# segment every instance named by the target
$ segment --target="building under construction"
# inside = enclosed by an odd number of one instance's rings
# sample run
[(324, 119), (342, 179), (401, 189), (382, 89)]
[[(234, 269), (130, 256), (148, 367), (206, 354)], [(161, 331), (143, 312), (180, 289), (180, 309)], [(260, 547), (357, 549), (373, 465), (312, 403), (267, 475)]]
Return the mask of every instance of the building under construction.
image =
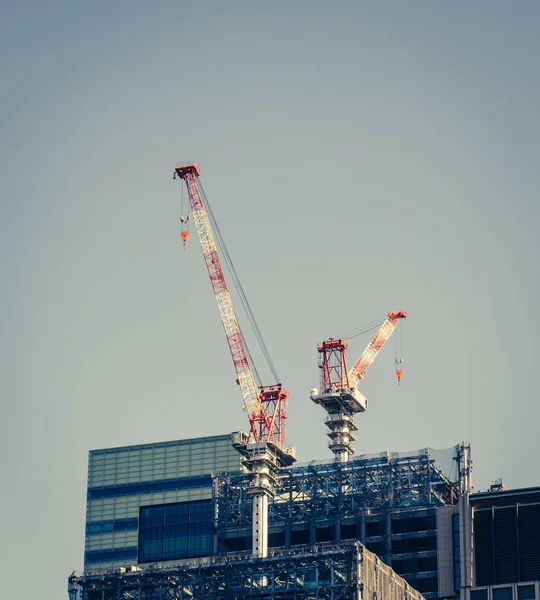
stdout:
[(86, 534), (85, 573), (71, 578), (71, 594), (84, 600), (124, 597), (153, 598), (169, 597), (174, 586), (176, 597), (241, 598), (261, 597), (292, 598), (360, 598), (360, 590), (378, 585), (395, 587), (395, 598), (416, 598), (413, 588), (428, 598), (453, 597), (460, 586), (454, 551), (462, 545), (453, 532), (460, 509), (460, 489), (469, 467), (468, 446), (458, 445), (455, 449), (455, 482), (443, 473), (429, 449), (410, 455), (386, 454), (359, 457), (346, 463), (316, 462), (285, 468), (278, 473), (268, 505), (268, 550), (265, 557), (254, 557), (252, 552), (253, 516), (250, 477), (233, 445), (243, 443), (238, 434), (94, 451), (90, 452)]
[[(311, 390), (310, 399), (323, 408), (333, 460), (297, 464), (295, 448), (285, 446), (288, 392), (284, 388), (259, 331), (199, 179), (199, 167), (192, 163), (176, 166), (173, 176), (186, 184), (190, 210), (181, 216), (181, 238), (186, 246), (190, 221), (195, 224), (248, 418), (249, 431), (211, 437), (91, 451), (89, 462), (84, 572), (69, 577), (70, 600), (146, 600), (278, 598), (412, 600), (422, 597), (473, 600), (534, 600), (540, 598), (540, 490), (494, 491), (486, 495), (472, 495), (470, 446), (463, 442), (446, 451), (426, 449), (413, 453), (386, 453), (354, 457), (355, 415), (367, 411), (367, 401), (357, 387), (383, 346), (407, 314), (403, 311), (393, 311), (360, 332), (375, 331), (374, 338), (349, 370), (346, 355), (348, 335), (328, 339), (318, 345), (320, 386)], [(263, 386), (238, 323), (219, 257), (223, 257), (276, 384)], [(402, 374), (402, 359), (396, 348), (396, 373), (399, 384)]]
[(234, 447), (239, 434), (91, 451), (90, 455), (84, 572), (70, 577), (71, 600), (205, 598), (373, 598), (374, 585), (394, 586), (394, 596), (378, 594), (377, 598), (415, 598), (414, 589), (427, 598), (464, 598), (473, 600), (538, 599), (540, 574), (540, 488), (510, 491), (494, 487), (490, 492), (470, 494), (470, 447), (464, 443), (444, 452), (425, 449), (416, 453), (360, 456), (345, 463), (320, 461), (292, 466), (279, 472), (268, 506), (268, 550), (265, 557), (255, 557), (252, 551), (253, 515), (249, 476)]

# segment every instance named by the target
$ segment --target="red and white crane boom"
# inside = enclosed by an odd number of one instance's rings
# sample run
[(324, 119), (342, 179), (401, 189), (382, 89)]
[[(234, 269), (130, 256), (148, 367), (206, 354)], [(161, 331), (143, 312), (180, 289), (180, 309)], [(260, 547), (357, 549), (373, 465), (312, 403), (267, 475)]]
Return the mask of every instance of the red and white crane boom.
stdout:
[(392, 334), (400, 320), (407, 317), (406, 312), (402, 311), (389, 312), (386, 319), (369, 344), (352, 368), (348, 373), (349, 381), (351, 387), (356, 387), (361, 379), (364, 377), (368, 369), (373, 362), (380, 351)]
[(261, 410), (260, 394), (249, 363), (244, 343), (227, 286), (207, 212), (203, 203), (197, 180), (200, 174), (199, 166), (195, 163), (176, 165), (175, 170), (176, 175), (185, 181), (187, 188), (192, 217), (199, 237), (203, 255), (219, 310), (223, 326), (237, 376), (237, 382), (241, 390), (244, 412), (253, 413)]
[[(174, 176), (185, 181), (193, 220), (200, 240), (203, 255), (217, 303), (235, 369), (243, 400), (243, 408), (248, 414), (250, 426), (249, 437), (250, 442), (270, 442), (275, 444), (281, 449), (285, 448), (288, 393), (279, 382), (269, 386), (257, 385), (246, 344), (241, 332), (226, 282), (214, 236), (213, 227), (237, 288), (248, 317), (274, 376), (278, 376), (248, 303), (227, 250), (225, 246), (199, 179), (200, 171), (196, 163), (176, 164)], [(181, 236), (185, 244), (189, 236), (188, 231), (182, 231)], [(189, 215), (185, 218), (181, 217), (182, 222), (189, 222)]]
[[(318, 345), (320, 376), (320, 390), (312, 388), (310, 396), (313, 402), (322, 406), (328, 414), (325, 422), (329, 430), (328, 435), (330, 439), (329, 447), (335, 455), (338, 462), (346, 462), (350, 454), (354, 453), (351, 442), (355, 440), (351, 432), (357, 429), (353, 419), (353, 415), (367, 410), (367, 399), (358, 391), (357, 386), (395, 329), (400, 320), (406, 318), (407, 314), (403, 311), (394, 311), (389, 313), (368, 346), (349, 372), (347, 368), (346, 353), (348, 345), (345, 337), (337, 339), (331, 337)], [(401, 376), (401, 370), (397, 370), (398, 382)]]

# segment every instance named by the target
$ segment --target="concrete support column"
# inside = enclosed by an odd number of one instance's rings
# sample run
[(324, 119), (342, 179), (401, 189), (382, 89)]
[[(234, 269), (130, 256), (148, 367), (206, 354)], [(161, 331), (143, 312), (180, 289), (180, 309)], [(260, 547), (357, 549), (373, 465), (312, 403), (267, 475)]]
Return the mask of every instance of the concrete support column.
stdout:
[(268, 554), (268, 496), (264, 493), (258, 493), (253, 495), (253, 514), (252, 537), (253, 542), (252, 551), (254, 556), (265, 558)]
[(294, 448), (282, 449), (274, 443), (266, 442), (249, 443), (249, 436), (241, 432), (233, 436), (233, 446), (244, 456), (243, 463), (247, 470), (247, 477), (249, 481), (249, 493), (252, 498), (252, 555), (257, 558), (264, 558), (268, 556), (268, 503), (269, 497), (273, 497), (277, 479), (277, 474), (280, 468), (290, 465), (296, 461)]

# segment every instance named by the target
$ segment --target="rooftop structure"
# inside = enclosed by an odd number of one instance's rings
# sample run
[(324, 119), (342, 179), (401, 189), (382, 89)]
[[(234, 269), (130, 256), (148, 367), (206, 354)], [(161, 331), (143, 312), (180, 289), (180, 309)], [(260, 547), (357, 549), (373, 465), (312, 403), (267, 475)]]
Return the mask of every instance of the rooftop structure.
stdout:
[[(353, 597), (362, 582), (354, 570), (374, 554), (381, 560), (372, 568), (381, 575), (383, 563), (394, 572), (394, 583), (404, 580), (426, 598), (461, 598), (465, 600), (540, 600), (540, 487), (508, 491), (501, 485), (488, 492), (470, 493), (470, 448), (463, 443), (446, 451), (427, 449), (406, 453), (384, 453), (354, 457), (350, 462), (318, 461), (289, 466), (276, 473), (268, 503), (268, 557), (254, 557), (250, 549), (253, 529), (249, 473), (234, 446), (240, 434), (236, 434), (91, 451), (89, 459), (85, 571), (71, 580), (73, 600), (119, 599), (158, 600), (161, 588), (164, 598), (202, 597), (219, 598), (223, 589), (233, 590), (236, 598)], [(195, 595), (204, 584), (206, 596)], [(400, 588), (407, 598), (407, 586)]]
[[(89, 461), (85, 572), (76, 579), (81, 591), (89, 578), (100, 576), (103, 585), (113, 585), (111, 577), (118, 583), (119, 570), (132, 568), (154, 578), (162, 577), (156, 571), (188, 565), (187, 560), (211, 557), (198, 564), (221, 564), (241, 556), (238, 566), (249, 564), (253, 525), (250, 472), (241, 462), (241, 456), (235, 449), (240, 434), (91, 451)], [(441, 590), (453, 598), (458, 582), (454, 557), (452, 526), (459, 522), (460, 458), (463, 444), (444, 452), (426, 449), (412, 453), (384, 453), (356, 457), (348, 462), (318, 461), (283, 468), (275, 475), (268, 501), (268, 552), (270, 559), (282, 550), (293, 563), (298, 552), (316, 552), (315, 548), (350, 548), (356, 541), (366, 547), (427, 598), (442, 597)]]
[(347, 600), (373, 598), (388, 600), (421, 600), (422, 596), (375, 555), (367, 550), (358, 542), (344, 542), (337, 544), (271, 550), (266, 558), (255, 558), (247, 554), (234, 554), (184, 561), (174, 566), (141, 570), (136, 568), (121, 569), (108, 575), (89, 573), (83, 576), (73, 573), (69, 580), (69, 600), (215, 600), (288, 599)]

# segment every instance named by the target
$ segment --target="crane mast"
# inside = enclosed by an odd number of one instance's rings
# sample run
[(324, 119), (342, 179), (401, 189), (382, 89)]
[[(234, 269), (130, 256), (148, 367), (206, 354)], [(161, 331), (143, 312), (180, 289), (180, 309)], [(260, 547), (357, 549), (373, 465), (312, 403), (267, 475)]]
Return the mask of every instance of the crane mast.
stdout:
[[(288, 393), (279, 382), (270, 386), (257, 386), (246, 351), (246, 346), (240, 330), (221, 264), (204, 198), (199, 182), (200, 170), (196, 163), (177, 164), (173, 175), (185, 181), (192, 215), (201, 245), (203, 255), (220, 314), (222, 323), (232, 358), (243, 400), (243, 408), (248, 414), (250, 425), (249, 435), (241, 431), (233, 437), (233, 445), (242, 455), (250, 485), (249, 491), (253, 498), (252, 530), (252, 548), (254, 556), (265, 557), (268, 552), (268, 498), (272, 497), (278, 469), (296, 462), (295, 447), (284, 448)], [(183, 231), (181, 236), (185, 244), (189, 234)]]
[(328, 412), (325, 420), (328, 430), (329, 448), (335, 455), (337, 462), (347, 462), (350, 455), (354, 454), (352, 443), (355, 439), (352, 432), (358, 429), (354, 421), (354, 414), (367, 411), (367, 400), (357, 389), (358, 382), (362, 379), (380, 351), (391, 336), (400, 320), (408, 317), (405, 311), (393, 311), (388, 313), (387, 317), (367, 347), (351, 369), (347, 370), (346, 353), (348, 346), (346, 339), (329, 338), (318, 345), (320, 377), (320, 390), (312, 388), (310, 397), (314, 403), (321, 405)]

